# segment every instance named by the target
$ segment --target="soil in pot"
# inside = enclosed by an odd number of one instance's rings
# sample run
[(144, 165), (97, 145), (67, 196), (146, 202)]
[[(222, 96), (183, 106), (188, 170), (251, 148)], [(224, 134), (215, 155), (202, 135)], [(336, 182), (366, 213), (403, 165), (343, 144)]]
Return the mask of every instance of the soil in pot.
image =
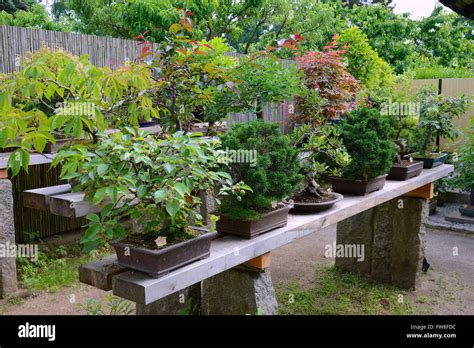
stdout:
[(428, 169), (436, 167), (445, 163), (448, 157), (448, 154), (444, 153), (429, 153), (422, 156), (423, 155), (416, 153), (415, 153), (408, 155), (404, 157), (410, 157), (417, 161), (422, 161), (424, 164), (424, 169)]
[(177, 240), (170, 242), (158, 248), (155, 242), (156, 237), (140, 235), (132, 235), (122, 240), (114, 241), (110, 243), (115, 249), (117, 256), (118, 263), (125, 267), (144, 272), (153, 277), (159, 277), (195, 261), (209, 257), (210, 253), (211, 240), (218, 234), (210, 233), (198, 230), (195, 234), (188, 234), (189, 239), (182, 241)]
[(422, 171), (424, 166), (424, 162), (418, 161), (411, 162), (408, 160), (403, 160), (399, 163), (393, 163), (392, 167), (386, 179), (393, 180), (406, 180), (418, 176)]
[(226, 234), (236, 235), (247, 239), (251, 239), (259, 235), (280, 227), (286, 226), (288, 215), (290, 208), (283, 204), (281, 204), (273, 210), (263, 213), (258, 219), (252, 220), (244, 220), (232, 219), (223, 215), (221, 215), (219, 220), (217, 221), (216, 228), (219, 233)]
[(343, 194), (352, 194), (362, 196), (367, 194), (381, 189), (384, 187), (386, 180), (386, 175), (382, 175), (375, 178), (367, 180), (356, 180), (344, 178), (336, 177), (331, 177), (332, 189), (335, 192)]
[[(291, 199), (293, 202), (293, 207), (291, 211), (294, 213), (312, 213), (326, 210), (331, 208), (337, 202), (343, 199), (342, 195), (338, 193), (328, 193), (319, 197), (305, 190), (299, 194), (292, 197)], [(284, 201), (285, 205), (288, 201)]]

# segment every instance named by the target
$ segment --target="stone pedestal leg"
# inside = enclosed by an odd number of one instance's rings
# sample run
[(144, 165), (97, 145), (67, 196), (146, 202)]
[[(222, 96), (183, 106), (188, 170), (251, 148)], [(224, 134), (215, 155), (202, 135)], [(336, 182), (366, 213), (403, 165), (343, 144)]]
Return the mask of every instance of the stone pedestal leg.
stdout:
[(356, 250), (356, 246), (364, 246), (363, 258), (352, 255), (345, 255), (338, 257), (336, 249), (336, 266), (349, 271), (363, 274), (374, 280), (388, 283), (402, 288), (415, 289), (421, 271), (421, 267), (424, 254), (424, 238), (425, 230), (424, 221), (428, 212), (428, 204), (426, 199), (399, 197), (383, 204), (338, 223), (337, 228), (337, 248), (347, 251)]
[(277, 303), (273, 286), (269, 270), (259, 271), (251, 271), (233, 268), (207, 279), (202, 282), (202, 306), (201, 313), (204, 315), (243, 315), (247, 314), (254, 315), (258, 313), (269, 315), (276, 314), (277, 308)]
[(14, 207), (13, 206), (12, 185), (9, 179), (0, 179), (0, 249), (4, 250), (0, 254), (0, 298), (5, 298), (13, 294), (17, 291), (16, 255), (9, 255), (11, 249), (15, 247), (15, 232), (13, 212)]
[(136, 303), (136, 315), (195, 315), (200, 314), (201, 300), (201, 283), (199, 283), (167, 296), (148, 305)]

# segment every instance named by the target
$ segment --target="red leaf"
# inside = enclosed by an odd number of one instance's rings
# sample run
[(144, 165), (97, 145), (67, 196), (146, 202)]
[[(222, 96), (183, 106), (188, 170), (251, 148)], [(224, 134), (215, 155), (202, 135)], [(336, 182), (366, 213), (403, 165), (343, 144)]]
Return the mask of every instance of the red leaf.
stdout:
[(183, 48), (180, 48), (176, 50), (184, 55), (185, 55), (189, 52)]
[(193, 12), (189, 10), (185, 12), (185, 15), (188, 16), (192, 16), (193, 14)]
[(297, 34), (294, 35), (294, 36), (296, 40), (300, 41), (304, 41), (304, 39), (301, 35)]

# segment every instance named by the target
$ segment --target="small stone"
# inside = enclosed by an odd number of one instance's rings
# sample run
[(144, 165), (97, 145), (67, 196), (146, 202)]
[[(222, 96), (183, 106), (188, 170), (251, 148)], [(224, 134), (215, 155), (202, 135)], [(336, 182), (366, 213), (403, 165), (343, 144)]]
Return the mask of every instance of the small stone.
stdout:
[(155, 242), (158, 248), (160, 248), (166, 245), (167, 243), (167, 238), (162, 236), (161, 236), (156, 239), (155, 238)]

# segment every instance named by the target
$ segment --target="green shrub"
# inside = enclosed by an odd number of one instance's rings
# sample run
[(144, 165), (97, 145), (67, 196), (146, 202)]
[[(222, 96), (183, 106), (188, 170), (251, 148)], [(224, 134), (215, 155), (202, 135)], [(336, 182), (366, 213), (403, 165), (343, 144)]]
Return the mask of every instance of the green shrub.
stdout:
[(392, 67), (379, 56), (376, 50), (372, 49), (366, 36), (359, 28), (353, 27), (343, 31), (337, 39), (337, 43), (343, 46), (347, 46), (345, 56), (348, 62), (347, 69), (354, 77), (358, 79), (363, 86), (365, 86), (370, 94), (380, 95), (384, 95), (388, 94), (395, 84), (395, 75)]
[(342, 120), (340, 128), (341, 135), (345, 146), (353, 161), (343, 170), (343, 176), (351, 179), (362, 180), (371, 179), (388, 172), (390, 168), (395, 155), (395, 150), (393, 141), (389, 136), (392, 130), (388, 119), (382, 116), (377, 109), (362, 108), (353, 111), (346, 116), (348, 117)]
[(221, 213), (231, 218), (246, 219), (257, 219), (260, 213), (268, 211), (271, 207), (273, 201), (280, 201), (294, 192), (302, 183), (303, 177), (300, 173), (300, 165), (297, 149), (290, 145), (288, 138), (282, 134), (277, 123), (257, 121), (237, 124), (232, 127), (227, 134), (221, 136), (223, 150), (246, 150), (255, 151), (256, 157), (254, 163), (241, 163), (233, 162), (227, 167), (234, 183), (244, 181), (254, 191), (246, 193), (243, 199), (239, 201), (236, 197), (228, 196), (223, 199), (220, 209)]

